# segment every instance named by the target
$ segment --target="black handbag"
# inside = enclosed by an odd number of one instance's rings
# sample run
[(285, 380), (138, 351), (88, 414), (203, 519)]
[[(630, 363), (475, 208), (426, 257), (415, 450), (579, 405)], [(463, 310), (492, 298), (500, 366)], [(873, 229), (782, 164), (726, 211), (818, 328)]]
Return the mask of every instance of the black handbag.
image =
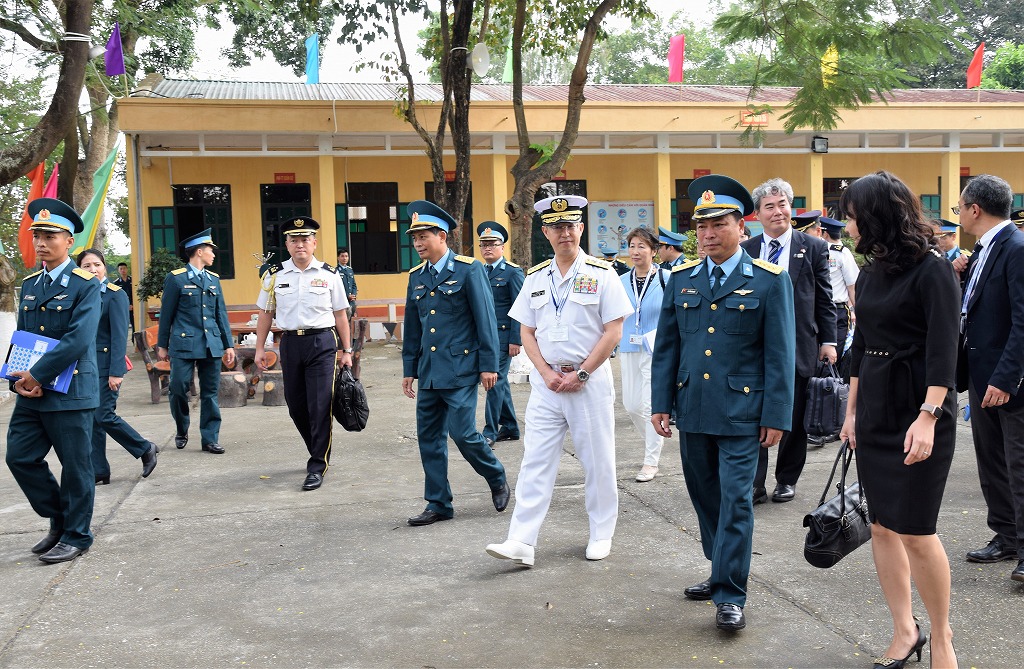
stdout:
[[(804, 556), (808, 563), (818, 568), (829, 568), (871, 538), (867, 501), (862, 493), (859, 482), (846, 486), (847, 473), (854, 456), (854, 450), (850, 449), (848, 441), (844, 441), (840, 448), (828, 482), (816, 509), (804, 517), (803, 526), (808, 528), (804, 549)], [(842, 467), (840, 480), (837, 486), (839, 494), (825, 502), (840, 463)]]
[(813, 436), (827, 436), (836, 434), (841, 430), (845, 417), (850, 385), (846, 384), (832, 363), (819, 362), (817, 376), (808, 380), (806, 409), (804, 416), (804, 426), (807, 434)]
[(337, 372), (332, 403), (332, 413), (340, 425), (347, 431), (360, 431), (366, 426), (369, 413), (369, 408), (365, 391), (359, 380), (355, 379), (350, 366), (343, 366)]

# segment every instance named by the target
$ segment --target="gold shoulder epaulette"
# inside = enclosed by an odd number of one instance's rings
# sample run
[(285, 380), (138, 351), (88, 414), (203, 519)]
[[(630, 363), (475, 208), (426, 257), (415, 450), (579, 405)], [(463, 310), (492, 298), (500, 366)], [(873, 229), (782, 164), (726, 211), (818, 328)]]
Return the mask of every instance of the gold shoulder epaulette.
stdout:
[(534, 266), (527, 270), (526, 274), (529, 275), (546, 267), (550, 265), (551, 259), (542, 262)]
[(121, 287), (117, 285), (112, 283), (108, 283), (107, 285), (108, 289), (115, 291), (119, 291), (123, 289)]
[(781, 266), (768, 262), (762, 259), (754, 259), (753, 262), (754, 265), (764, 270), (776, 275), (780, 274), (784, 270)]
[(691, 269), (696, 266), (702, 262), (700, 258), (696, 259), (688, 260), (676, 266), (672, 267), (671, 272), (674, 273), (677, 271), (681, 271)]
[(88, 281), (96, 278), (93, 274), (87, 271), (77, 267), (72, 270), (72, 273)]
[(845, 246), (841, 243), (837, 243), (829, 246), (830, 249), (837, 251), (842, 251), (843, 247)]
[(219, 279), (219, 274), (209, 270), (206, 270), (208, 274)]
[(42, 268), (28, 275), (24, 278), (23, 282), (27, 280), (37, 276), (43, 272)]
[(506, 260), (505, 263), (507, 265), (516, 268), (521, 268), (519, 265), (510, 261)]
[(459, 261), (467, 264), (471, 264), (476, 262), (475, 258), (462, 255), (455, 255), (455, 259)]
[(612, 264), (606, 261), (601, 260), (594, 258), (589, 257), (585, 259), (585, 263), (594, 266), (604, 269), (611, 269), (613, 268)]
[(425, 265), (428, 264), (424, 261), (409, 270), (410, 275), (411, 274), (416, 271), (420, 269)]
[(187, 268), (183, 267), (171, 271), (172, 276), (173, 275), (179, 275), (185, 272)]

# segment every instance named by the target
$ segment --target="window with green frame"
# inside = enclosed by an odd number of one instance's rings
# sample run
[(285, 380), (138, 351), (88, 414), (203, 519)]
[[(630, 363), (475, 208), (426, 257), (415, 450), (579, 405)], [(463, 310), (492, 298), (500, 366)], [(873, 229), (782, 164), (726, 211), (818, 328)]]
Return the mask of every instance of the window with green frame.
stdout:
[(350, 248), (348, 213), (348, 208), (346, 204), (336, 204), (335, 210), (336, 214), (336, 237), (338, 249), (345, 248)]
[(792, 208), (793, 210), (802, 209), (806, 208), (806, 196), (795, 196), (793, 201)]
[(1013, 197), (1013, 201), (1012, 208), (1015, 210), (1024, 209), (1024, 193), (1016, 193)]
[(398, 208), (398, 222), (399, 266), (401, 271), (407, 271), (419, 264), (421, 260), (412, 243), (412, 237), (406, 234), (411, 224), (411, 219), (407, 210), (408, 203), (399, 203)]
[(921, 204), (924, 216), (928, 219), (933, 219), (942, 218), (941, 213), (941, 199), (939, 195), (935, 194), (925, 194), (920, 196)]
[(150, 239), (152, 252), (162, 248), (176, 254), (178, 243), (175, 232), (174, 217), (174, 207), (169, 207), (149, 207)]
[(231, 190), (229, 184), (179, 184), (172, 186), (174, 203), (175, 227), (178, 239), (185, 239), (201, 232), (207, 228), (211, 229), (212, 238), (217, 247), (216, 256), (212, 269), (223, 279), (235, 279), (235, 271), (231, 209)]

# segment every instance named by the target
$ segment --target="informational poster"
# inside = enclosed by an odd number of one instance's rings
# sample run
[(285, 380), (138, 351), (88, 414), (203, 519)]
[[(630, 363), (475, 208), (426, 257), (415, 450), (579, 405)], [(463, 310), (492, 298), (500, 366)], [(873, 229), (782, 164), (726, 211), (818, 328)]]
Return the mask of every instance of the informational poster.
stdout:
[(591, 255), (600, 258), (606, 249), (616, 249), (619, 256), (628, 256), (627, 234), (635, 228), (644, 227), (656, 232), (653, 200), (632, 200), (630, 201), (598, 202), (589, 202), (589, 251)]

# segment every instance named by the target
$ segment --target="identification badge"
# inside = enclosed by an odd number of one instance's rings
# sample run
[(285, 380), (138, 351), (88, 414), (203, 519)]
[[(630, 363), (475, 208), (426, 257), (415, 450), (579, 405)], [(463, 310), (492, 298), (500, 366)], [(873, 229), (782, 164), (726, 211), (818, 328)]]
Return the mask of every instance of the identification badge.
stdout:
[(190, 289), (197, 289), (198, 287), (197, 285), (187, 284), (183, 286), (183, 288)]
[(550, 340), (555, 342), (568, 341), (569, 339), (569, 330), (567, 325), (554, 325), (549, 330)]
[(637, 334), (632, 334), (629, 338), (629, 343), (632, 345), (642, 345), (643, 341), (643, 335)]

